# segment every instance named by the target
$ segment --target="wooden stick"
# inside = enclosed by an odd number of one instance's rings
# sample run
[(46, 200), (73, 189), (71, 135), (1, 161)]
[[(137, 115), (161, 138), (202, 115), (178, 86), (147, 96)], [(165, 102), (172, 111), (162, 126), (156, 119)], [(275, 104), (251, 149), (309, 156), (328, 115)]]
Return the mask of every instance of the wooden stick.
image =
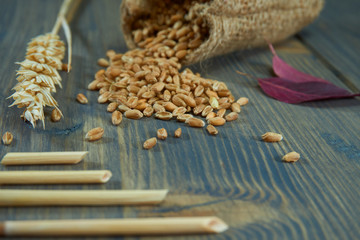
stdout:
[(220, 219), (212, 216), (210, 217), (195, 217), (153, 218), (131, 219), (105, 219), (83, 220), (57, 220), (35, 221), (6, 221), (0, 224), (0, 235), (7, 236), (107, 236), (132, 235), (136, 236), (145, 235), (156, 235), (193, 234), (216, 233), (220, 233), (227, 230), (228, 228), (227, 224)]
[(157, 204), (164, 200), (168, 190), (0, 190), (0, 206), (43, 206), (41, 205), (50, 206), (64, 206), (68, 205), (77, 206), (84, 205), (88, 206), (93, 205), (128, 205), (151, 204)]
[(4, 165), (29, 165), (52, 164), (75, 164), (79, 162), (84, 158), (88, 151), (75, 151), (73, 152), (31, 152), (11, 153), (7, 153), (3, 158), (1, 162)]
[(0, 171), (0, 185), (13, 184), (73, 184), (96, 183), (106, 183), (110, 179), (112, 175), (110, 171), (106, 170), (94, 170), (92, 171)]

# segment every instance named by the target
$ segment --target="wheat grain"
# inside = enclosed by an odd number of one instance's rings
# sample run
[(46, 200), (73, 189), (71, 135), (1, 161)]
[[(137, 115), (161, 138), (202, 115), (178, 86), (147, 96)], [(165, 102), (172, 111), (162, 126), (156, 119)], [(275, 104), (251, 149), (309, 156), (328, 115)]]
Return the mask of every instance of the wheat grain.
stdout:
[(197, 118), (191, 117), (193, 118), (189, 118), (184, 122), (187, 123), (189, 126), (193, 127), (200, 128), (205, 126), (205, 122), (202, 120)]
[(112, 124), (116, 126), (120, 124), (122, 120), (122, 114), (121, 112), (116, 110), (116, 112), (115, 110), (112, 114), (111, 121), (112, 119)]
[(139, 119), (143, 117), (143, 113), (138, 110), (134, 109), (129, 109), (131, 110), (126, 111), (124, 114), (126, 118), (135, 119), (135, 120)]
[(211, 124), (206, 127), (206, 128), (209, 134), (213, 135), (217, 135), (218, 134), (218, 130), (212, 125)]
[(154, 137), (149, 139), (148, 139), (144, 142), (143, 146), (145, 150), (146, 149), (148, 150), (152, 148), (156, 145), (157, 141), (158, 140)]
[(282, 140), (283, 138), (283, 136), (281, 134), (272, 132), (266, 132), (266, 133), (262, 135), (262, 137), (263, 141), (268, 142), (278, 142)]
[(10, 132), (5, 132), (5, 133), (2, 137), (2, 141), (4, 145), (10, 145), (12, 143), (13, 139), (13, 134)]
[(157, 118), (161, 120), (169, 120), (173, 117), (172, 113), (164, 111), (162, 112), (158, 112), (155, 114), (155, 118)]
[(241, 107), (239, 103), (235, 102), (231, 104), (231, 108), (232, 112), (240, 113), (241, 111)]
[(78, 93), (76, 98), (79, 103), (83, 104), (87, 104), (88, 102), (88, 100), (84, 94), (80, 93)]
[(241, 107), (242, 106), (248, 104), (249, 100), (249, 99), (245, 97), (242, 97), (238, 99), (237, 101), (238, 105), (239, 103)]
[(225, 113), (226, 113), (226, 109), (222, 109), (224, 108), (221, 109), (220, 108), (216, 114), (217, 117), (224, 117)]
[(57, 122), (60, 121), (60, 120), (62, 116), (61, 112), (57, 109), (55, 109), (57, 108), (53, 109), (51, 115), (51, 119), (53, 122)]
[(233, 121), (237, 119), (238, 119), (238, 113), (234, 112), (232, 112), (228, 114), (225, 116), (226, 121), (228, 122)]
[(100, 127), (96, 127), (98, 128), (94, 128), (87, 132), (86, 136), (85, 137), (86, 140), (91, 141), (95, 141), (101, 139), (104, 133), (104, 129)]
[[(197, 48), (206, 38), (207, 30), (203, 28), (202, 19), (186, 13), (193, 2), (186, 0), (178, 5), (178, 9), (175, 13), (171, 7), (169, 11), (160, 7), (156, 11), (141, 19), (135, 24), (132, 34), (137, 46), (141, 48), (130, 50), (124, 53), (116, 53), (110, 49), (106, 54), (110, 60), (102, 59), (98, 62), (106, 68), (95, 73), (95, 80), (90, 83), (88, 88), (92, 90), (99, 90), (99, 102), (110, 102), (118, 105), (118, 109), (128, 118), (139, 119), (144, 115), (150, 117), (155, 112), (155, 118), (166, 120), (176, 117), (179, 122), (185, 122), (194, 127), (205, 127), (205, 121), (195, 118), (191, 114), (204, 116), (208, 122), (218, 126), (226, 123), (224, 117), (226, 110), (233, 106), (233, 110), (237, 110), (239, 103), (235, 103), (234, 97), (224, 82), (204, 78), (188, 69), (181, 71), (180, 59), (186, 60), (187, 55)], [(226, 116), (230, 121), (236, 118), (237, 114), (230, 114)], [(219, 110), (217, 115), (212, 111)], [(160, 15), (163, 20), (158, 20)], [(153, 140), (149, 142), (156, 144)]]
[(166, 129), (164, 128), (160, 128), (162, 129), (158, 129), (157, 132), (157, 138), (162, 139), (160, 140), (164, 140), (166, 139), (168, 135)]
[(292, 163), (298, 161), (300, 158), (300, 154), (296, 152), (290, 152), (283, 156), (282, 160), (286, 162), (290, 162)]
[(176, 138), (180, 138), (182, 133), (182, 132), (181, 128), (177, 128), (179, 129), (176, 129), (174, 135)]
[(208, 124), (209, 124), (216, 126), (221, 126), (225, 124), (226, 120), (224, 118), (220, 117), (213, 117), (215, 118), (211, 118), (207, 120)]

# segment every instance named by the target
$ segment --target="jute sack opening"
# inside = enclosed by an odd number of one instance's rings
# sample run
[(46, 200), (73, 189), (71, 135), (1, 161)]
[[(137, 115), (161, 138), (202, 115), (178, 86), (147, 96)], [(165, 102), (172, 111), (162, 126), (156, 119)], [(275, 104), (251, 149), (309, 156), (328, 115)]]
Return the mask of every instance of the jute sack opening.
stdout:
[[(209, 30), (209, 36), (199, 47), (189, 53), (186, 57), (181, 60), (181, 63), (185, 65), (200, 61), (214, 56), (223, 54), (237, 50), (265, 45), (266, 40), (275, 43), (285, 39), (299, 31), (304, 27), (312, 22), (319, 14), (324, 4), (324, 0), (213, 0), (206, 3), (197, 3), (192, 6), (190, 10), (191, 13), (202, 17)], [(120, 8), (123, 33), (127, 46), (132, 49), (137, 47), (132, 34), (132, 24), (138, 19), (148, 14), (157, 4), (158, 0), (124, 0)]]

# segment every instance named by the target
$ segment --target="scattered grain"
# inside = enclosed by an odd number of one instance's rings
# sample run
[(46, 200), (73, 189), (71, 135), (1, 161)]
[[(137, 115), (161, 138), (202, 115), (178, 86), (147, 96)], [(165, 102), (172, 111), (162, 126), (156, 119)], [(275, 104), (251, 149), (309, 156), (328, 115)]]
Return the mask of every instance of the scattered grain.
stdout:
[(166, 111), (165, 107), (157, 103), (156, 102), (153, 106), (154, 111), (157, 112), (165, 112)]
[(182, 115), (186, 113), (187, 109), (184, 107), (177, 107), (172, 113), (173, 116), (176, 117), (179, 115)]
[(263, 141), (268, 142), (278, 142), (282, 140), (283, 138), (283, 136), (281, 134), (272, 132), (266, 132), (266, 133), (262, 135), (262, 137)]
[(226, 120), (224, 118), (218, 117), (213, 117), (215, 118), (211, 118), (207, 120), (208, 124), (210, 124), (216, 126), (220, 126), (225, 124)]
[(206, 128), (209, 134), (213, 135), (217, 135), (218, 134), (218, 130), (212, 125), (211, 124), (206, 127)]
[(110, 102), (112, 103), (109, 103), (107, 107), (107, 111), (112, 113), (113, 112), (118, 108), (118, 103), (114, 102)]
[(211, 96), (209, 100), (209, 102), (212, 108), (215, 109), (219, 109), (219, 104), (217, 98), (213, 96)]
[(193, 118), (189, 118), (184, 122), (187, 123), (189, 126), (193, 127), (200, 128), (205, 126), (205, 122), (202, 120), (197, 118), (191, 117)]
[(168, 135), (166, 129), (164, 128), (160, 128), (162, 129), (158, 129), (157, 132), (157, 138), (162, 139), (160, 140), (164, 140), (166, 139)]
[(282, 160), (286, 162), (290, 162), (292, 163), (298, 161), (300, 158), (300, 154), (296, 152), (292, 152), (288, 153), (284, 156), (283, 156)]
[(226, 121), (228, 122), (233, 121), (237, 119), (238, 119), (238, 113), (234, 112), (232, 112), (228, 114), (225, 116)]
[(181, 128), (177, 128), (179, 129), (176, 129), (174, 134), (176, 138), (180, 138), (182, 133), (182, 132)]
[(155, 115), (155, 118), (162, 120), (169, 120), (173, 117), (172, 114), (172, 113), (165, 111), (161, 112), (157, 112)]
[(143, 117), (143, 113), (140, 111), (136, 109), (129, 109), (131, 110), (127, 110), (124, 114), (126, 118), (137, 120), (137, 119), (141, 119)]
[(51, 115), (51, 119), (53, 122), (57, 122), (60, 121), (60, 120), (62, 116), (61, 112), (56, 108), (55, 107), (52, 111)]
[(10, 132), (5, 132), (5, 133), (2, 137), (2, 143), (5, 145), (10, 145), (12, 143), (13, 139), (13, 134)]
[(249, 99), (245, 97), (242, 97), (240, 98), (236, 101), (239, 105), (240, 103), (240, 107), (241, 106), (248, 104), (249, 100)]
[(241, 108), (239, 103), (235, 102), (231, 104), (231, 108), (232, 112), (240, 113), (241, 112)]
[(149, 107), (146, 107), (143, 111), (144, 116), (148, 117), (152, 116), (152, 115), (154, 111), (154, 110), (151, 106), (147, 106)]
[(119, 111), (117, 110), (113, 112), (112, 115), (112, 119), (111, 117), (112, 123), (112, 124), (116, 126), (120, 124), (122, 120), (122, 113)]
[(224, 117), (225, 113), (226, 113), (226, 109), (222, 108), (220, 109), (219, 109), (216, 115), (219, 117)]
[(90, 141), (94, 141), (98, 140), (102, 138), (104, 133), (104, 129), (100, 127), (96, 127), (98, 128), (94, 128), (87, 132), (86, 136), (85, 137), (86, 140)]
[(186, 122), (186, 120), (193, 117), (193, 115), (189, 114), (181, 114), (177, 116), (177, 121), (182, 122)]
[(123, 104), (121, 104), (118, 106), (118, 110), (123, 113), (124, 113), (129, 110), (131, 110), (129, 107)]
[(172, 112), (177, 108), (178, 108), (174, 103), (170, 102), (165, 102), (163, 105), (166, 110)]
[(105, 92), (98, 97), (98, 103), (106, 103), (108, 101), (111, 94), (111, 92), (107, 91)]
[(208, 115), (207, 113), (206, 120), (210, 120), (208, 119), (212, 118), (216, 117), (216, 113), (214, 112), (210, 112)]
[(144, 149), (147, 149), (148, 150), (152, 148), (156, 145), (157, 141), (156, 137), (152, 137), (154, 138), (147, 139), (144, 143), (143, 145)]
[(204, 109), (206, 106), (205, 104), (199, 104), (201, 105), (197, 105), (193, 110), (193, 113), (196, 115), (200, 114)]
[(97, 62), (99, 66), (104, 67), (108, 67), (109, 65), (109, 64), (108, 60), (107, 60), (103, 58), (99, 58)]
[(208, 105), (208, 106), (205, 107), (201, 113), (202, 117), (206, 117), (209, 113), (213, 111), (213, 108), (212, 107)]

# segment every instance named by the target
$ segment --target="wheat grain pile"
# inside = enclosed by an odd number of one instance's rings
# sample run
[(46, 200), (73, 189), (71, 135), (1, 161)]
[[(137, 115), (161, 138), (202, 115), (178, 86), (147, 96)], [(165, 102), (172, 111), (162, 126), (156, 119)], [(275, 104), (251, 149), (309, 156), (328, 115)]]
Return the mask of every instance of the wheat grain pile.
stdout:
[[(240, 105), (245, 105), (248, 99), (242, 98), (238, 103), (224, 82), (204, 78), (188, 69), (181, 71), (181, 59), (198, 47), (207, 37), (207, 29), (201, 18), (189, 14), (188, 11), (195, 2), (187, 0), (183, 1), (164, 1), (148, 15), (134, 23), (132, 34), (139, 48), (123, 53), (116, 53), (110, 49), (107, 53), (109, 60), (99, 59), (98, 63), (107, 69), (99, 70), (95, 75), (95, 80), (88, 85), (89, 90), (99, 90), (98, 103), (109, 103), (107, 110), (111, 112), (117, 112), (111, 116), (119, 116), (119, 112), (124, 113), (125, 117), (132, 119), (139, 119), (145, 116), (149, 117), (155, 114), (156, 119), (169, 120), (175, 117), (178, 121), (187, 123), (193, 127), (205, 127), (205, 122), (201, 117), (205, 118), (210, 125), (217, 126), (223, 125), (228, 121), (236, 120), (241, 109)], [(214, 135), (218, 132), (211, 126), (209, 132)], [(226, 114), (227, 110), (231, 113)]]

